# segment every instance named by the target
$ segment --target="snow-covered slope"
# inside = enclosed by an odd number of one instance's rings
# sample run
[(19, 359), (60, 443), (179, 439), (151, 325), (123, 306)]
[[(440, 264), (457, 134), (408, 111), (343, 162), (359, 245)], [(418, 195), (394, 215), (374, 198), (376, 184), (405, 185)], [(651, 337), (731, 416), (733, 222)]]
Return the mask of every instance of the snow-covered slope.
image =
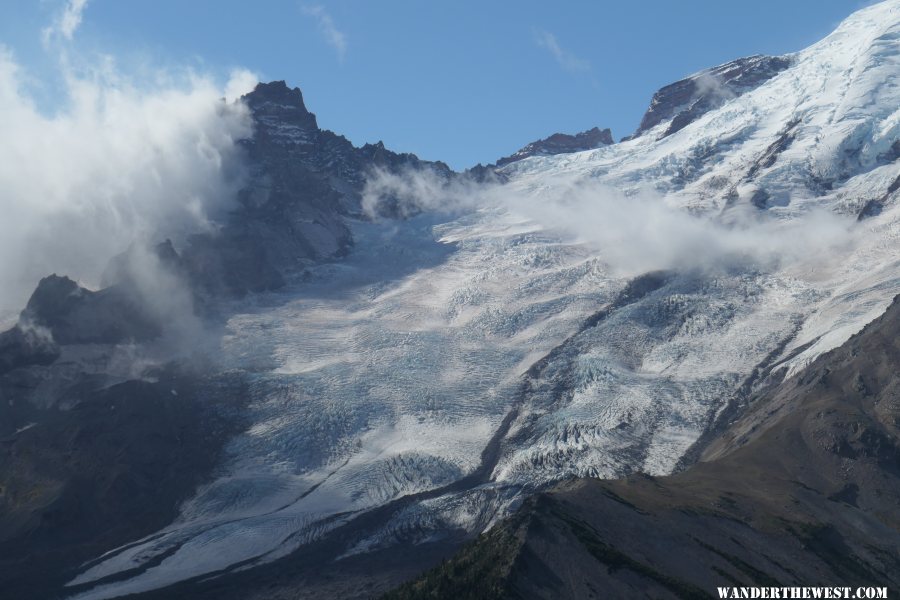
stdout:
[[(900, 90), (895, 80), (900, 71), (900, 3), (888, 1), (857, 12), (824, 40), (791, 57), (792, 66), (756, 89), (730, 101), (674, 135), (658, 139), (668, 126), (664, 121), (639, 138), (612, 147), (562, 157), (534, 158), (511, 166), (520, 178), (544, 178), (549, 173), (588, 177), (627, 192), (637, 193), (649, 186), (665, 196), (666, 203), (725, 222), (743, 222), (763, 211), (775, 219), (791, 219), (816, 208), (860, 220), (860, 242), (853, 254), (830, 266), (831, 272), (816, 273), (816, 286), (829, 296), (814, 313), (825, 313), (808, 321), (788, 351), (824, 337), (792, 364), (805, 364), (815, 355), (837, 345), (883, 309), (892, 294), (895, 264), (891, 244), (896, 216), (892, 216), (900, 164)], [(859, 298), (858, 291), (872, 291), (871, 301)]]
[[(222, 474), (184, 505), (180, 519), (163, 531), (91, 563), (71, 584), (80, 598), (100, 598), (162, 587), (180, 580), (271, 561), (339, 527), (348, 527), (363, 512), (410, 496), (375, 527), (364, 527), (342, 551), (351, 555), (399, 542), (427, 541), (459, 529), (479, 532), (515, 503), (523, 491), (572, 474), (610, 477), (633, 471), (669, 473), (704, 433), (742, 406), (751, 390), (767, 377), (788, 375), (843, 341), (880, 313), (900, 290), (900, 209), (896, 201), (900, 163), (900, 0), (893, 0), (856, 12), (825, 40), (784, 60), (790, 65), (754, 89), (730, 91), (722, 103), (672, 133), (672, 115), (629, 141), (580, 153), (526, 158), (505, 167), (509, 182), (451, 217), (427, 213), (405, 222), (354, 223), (355, 248), (345, 261), (312, 269), (309, 280), (235, 306), (221, 348), (222, 368), (246, 372), (252, 395), (252, 426), (234, 441)], [(624, 249), (610, 245), (617, 227), (625, 228), (625, 250), (651, 249), (643, 259), (624, 268), (615, 261)], [(621, 194), (615, 216), (585, 207), (612, 191)], [(712, 93), (715, 70), (706, 73), (697, 93)], [(570, 218), (544, 220), (538, 206)], [(635, 221), (662, 220), (653, 228), (635, 227)], [(654, 202), (666, 209), (642, 212)]]

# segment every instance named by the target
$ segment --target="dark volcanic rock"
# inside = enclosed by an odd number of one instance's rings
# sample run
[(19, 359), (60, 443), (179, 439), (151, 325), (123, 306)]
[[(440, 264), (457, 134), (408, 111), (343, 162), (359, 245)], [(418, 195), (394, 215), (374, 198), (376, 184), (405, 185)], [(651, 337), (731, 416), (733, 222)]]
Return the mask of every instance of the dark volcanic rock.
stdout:
[(739, 59), (701, 72), (662, 88), (655, 93), (647, 110), (637, 130), (631, 137), (638, 137), (662, 122), (672, 120), (662, 137), (671, 135), (697, 119), (704, 114), (722, 105), (728, 100), (752, 90), (790, 66), (792, 60), (786, 56), (765, 56), (757, 55)]
[(530, 143), (512, 155), (499, 159), (496, 163), (497, 168), (508, 164), (532, 156), (564, 154), (593, 149), (614, 143), (610, 129), (600, 129), (595, 127), (589, 130), (572, 135), (560, 133), (556, 133), (546, 138)]
[(427, 169), (449, 178), (454, 174), (444, 163), (419, 160), (414, 154), (401, 154), (390, 151), (380, 142), (357, 147), (344, 137), (318, 127), (315, 115), (307, 110), (300, 89), (288, 87), (283, 80), (259, 85), (243, 98), (253, 117), (254, 129), (253, 137), (242, 142), (249, 160), (249, 183), (240, 195), (239, 205), (219, 232), (192, 237), (181, 251), (181, 257), (192, 281), (212, 294), (240, 295), (277, 288), (284, 284), (285, 276), (300, 272), (310, 264), (340, 257), (348, 251), (353, 242), (346, 218), (362, 218), (361, 195), (368, 174), (377, 168), (397, 173), (407, 170)]
[(84, 289), (65, 276), (51, 275), (41, 280), (21, 315), (20, 322), (25, 326), (36, 326), (49, 332), (57, 344), (82, 344), (89, 343), (112, 344), (130, 341), (147, 341), (161, 334), (162, 324), (148, 313), (142, 301), (133, 291), (121, 286), (114, 286), (95, 292)]
[(391, 598), (591, 598), (612, 597), (699, 598), (716, 597), (716, 586), (886, 586), (896, 590), (900, 583), (900, 406), (900, 302), (898, 298), (885, 314), (839, 348), (818, 358), (806, 370), (759, 395), (748, 411), (702, 452), (701, 461), (678, 475), (656, 478), (638, 475), (614, 481), (575, 478), (529, 500), (518, 513), (464, 549), (456, 557), (387, 596)]
[(746, 181), (752, 181), (761, 170), (766, 169), (774, 165), (781, 153), (788, 149), (793, 142), (796, 132), (798, 126), (801, 122), (799, 118), (795, 118), (787, 123), (774, 142), (767, 147), (766, 151), (752, 164), (745, 178)]
[(370, 168), (381, 167), (391, 170), (428, 168), (448, 177), (453, 173), (443, 162), (422, 161), (413, 154), (391, 152), (382, 142), (356, 147), (344, 137), (318, 127), (315, 115), (306, 109), (301, 92), (298, 88), (289, 89), (283, 80), (269, 83), (261, 83), (243, 99), (253, 114), (255, 125), (254, 137), (246, 143), (253, 157), (265, 161), (270, 153), (290, 157), (290, 168), (301, 168), (319, 175), (336, 186), (336, 190), (341, 197), (341, 208), (346, 211), (358, 210), (358, 194)]
[(261, 130), (257, 132), (257, 136), (284, 134), (291, 140), (295, 140), (297, 136), (305, 133), (310, 140), (319, 131), (315, 115), (306, 110), (301, 90), (297, 88), (290, 89), (283, 80), (269, 83), (259, 83), (252, 93), (245, 95), (245, 101), (250, 108)]
[[(240, 387), (223, 380), (211, 380), (172, 370), (157, 373), (157, 382), (131, 381), (97, 390), (84, 385), (81, 401), (71, 411), (35, 410), (28, 417), (33, 422), (0, 440), (0, 596), (6, 598), (57, 598), (70, 595), (74, 589), (62, 594), (62, 586), (75, 575), (83, 561), (99, 556), (106, 551), (160, 529), (177, 517), (179, 503), (191, 495), (219, 460), (223, 444), (236, 430), (239, 420), (234, 416), (242, 395)], [(0, 399), (10, 389), (0, 377)]]
[[(259, 84), (244, 100), (253, 114), (255, 125), (254, 137), (245, 144), (254, 166), (254, 181), (243, 200), (244, 205), (258, 206), (268, 204), (274, 196), (292, 200), (295, 209), (307, 204), (310, 210), (318, 209), (328, 215), (358, 215), (360, 210), (360, 195), (367, 176), (374, 168), (381, 168), (393, 172), (427, 169), (449, 178), (454, 174), (443, 162), (422, 161), (413, 154), (392, 152), (381, 142), (356, 147), (344, 137), (318, 127), (315, 116), (306, 109), (299, 88), (290, 89), (283, 81)], [(315, 186), (311, 191), (304, 188), (309, 184)], [(322, 197), (327, 188), (332, 193)], [(324, 221), (317, 226), (327, 226)]]
[(189, 244), (177, 263), (180, 269), (185, 272), (192, 288), (204, 297), (243, 296), (248, 293), (278, 289), (284, 285), (284, 279), (280, 272), (270, 261), (266, 248), (260, 239), (250, 234), (234, 234), (219, 236), (196, 235), (189, 239)]

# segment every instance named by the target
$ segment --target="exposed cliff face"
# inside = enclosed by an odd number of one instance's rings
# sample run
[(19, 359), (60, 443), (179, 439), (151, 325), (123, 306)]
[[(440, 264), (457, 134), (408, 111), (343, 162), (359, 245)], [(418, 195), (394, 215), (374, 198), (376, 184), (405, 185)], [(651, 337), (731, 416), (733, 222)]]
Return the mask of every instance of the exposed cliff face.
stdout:
[(244, 98), (254, 117), (254, 136), (244, 142), (249, 159), (251, 179), (241, 198), (241, 207), (232, 219), (231, 227), (245, 237), (259, 240), (271, 263), (281, 270), (288, 270), (298, 265), (339, 255), (352, 243), (350, 232), (342, 217), (350, 213), (342, 191), (355, 189), (360, 183), (363, 166), (353, 161), (356, 150), (346, 139), (319, 129), (314, 115), (306, 110), (300, 90), (287, 88), (283, 81), (269, 84), (261, 84)]
[[(371, 168), (384, 168), (395, 172), (404, 169), (430, 169), (448, 177), (453, 173), (443, 162), (422, 161), (413, 154), (392, 152), (381, 142), (356, 147), (343, 136), (318, 127), (315, 115), (306, 109), (300, 89), (288, 87), (283, 80), (269, 83), (260, 83), (255, 90), (243, 98), (254, 116), (255, 129), (253, 138), (245, 142), (251, 158), (271, 176), (284, 175), (283, 170), (295, 170), (307, 176), (317, 176), (334, 187), (338, 195), (341, 214), (359, 214), (359, 193)], [(297, 193), (299, 190), (278, 190), (283, 193)], [(306, 195), (299, 195), (299, 199), (310, 200)]]
[(790, 66), (791, 58), (787, 56), (752, 56), (739, 59), (701, 72), (661, 88), (654, 94), (650, 105), (633, 137), (637, 137), (665, 121), (671, 121), (663, 133), (663, 137), (673, 134), (711, 110), (720, 107), (728, 100), (754, 89)]
[(356, 148), (344, 137), (318, 127), (315, 116), (306, 109), (300, 89), (289, 89), (283, 81), (260, 85), (244, 98), (254, 117), (255, 129), (253, 137), (245, 142), (251, 166), (251, 182), (240, 199), (242, 207), (235, 216), (233, 227), (249, 237), (261, 240), (271, 263), (284, 272), (299, 264), (340, 256), (353, 242), (344, 217), (361, 217), (360, 195), (367, 176), (373, 169), (384, 169), (391, 172), (425, 169), (431, 170), (446, 178), (453, 173), (444, 163), (419, 160), (414, 154), (399, 154), (386, 149), (381, 142)]
[(532, 499), (513, 517), (466, 548), (456, 558), (392, 594), (389, 598), (546, 598), (634, 597), (685, 598), (715, 597), (717, 586), (879, 585), (894, 588), (900, 584), (900, 443), (900, 406), (896, 393), (900, 382), (900, 304), (897, 299), (888, 311), (841, 347), (819, 358), (801, 373), (755, 398), (751, 409), (705, 449), (701, 462), (675, 476), (654, 478), (641, 475), (615, 481), (574, 479)]

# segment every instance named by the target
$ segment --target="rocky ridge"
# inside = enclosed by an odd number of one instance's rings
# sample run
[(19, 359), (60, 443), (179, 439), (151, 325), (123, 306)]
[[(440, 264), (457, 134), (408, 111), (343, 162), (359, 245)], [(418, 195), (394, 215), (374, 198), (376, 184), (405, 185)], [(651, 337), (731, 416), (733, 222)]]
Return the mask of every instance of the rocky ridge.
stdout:
[(498, 159), (495, 163), (497, 167), (502, 167), (510, 163), (533, 156), (564, 154), (594, 149), (614, 143), (610, 129), (600, 129), (596, 127), (573, 135), (561, 133), (556, 133), (546, 138), (531, 143), (509, 156)]

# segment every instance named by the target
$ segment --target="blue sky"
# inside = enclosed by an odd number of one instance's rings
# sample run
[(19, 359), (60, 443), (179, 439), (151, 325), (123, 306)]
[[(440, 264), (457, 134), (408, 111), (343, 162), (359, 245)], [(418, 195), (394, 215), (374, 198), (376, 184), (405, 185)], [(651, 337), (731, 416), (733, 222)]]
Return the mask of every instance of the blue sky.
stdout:
[[(72, 42), (81, 54), (101, 53), (114, 56), (121, 67), (151, 64), (167, 68), (187, 66), (225, 80), (233, 68), (247, 68), (266, 80), (281, 79), (302, 89), (309, 109), (317, 114), (320, 125), (347, 136), (356, 144), (383, 140), (389, 148), (447, 162), (456, 169), (494, 160), (538, 138), (560, 131), (573, 133), (595, 126), (610, 127), (617, 139), (634, 131), (655, 89), (700, 69), (753, 53), (779, 54), (801, 49), (827, 34), (846, 16), (870, 2), (854, 0), (757, 0), (753, 2), (712, 0), (550, 3), (545, 1), (493, 2), (455, 2), (334, 0), (330, 2), (194, 0), (88, 0)], [(30, 79), (41, 106), (52, 111), (56, 58), (41, 42), (41, 31), (61, 13), (64, 0), (4, 0), (0, 12), (0, 43), (12, 51)]]

